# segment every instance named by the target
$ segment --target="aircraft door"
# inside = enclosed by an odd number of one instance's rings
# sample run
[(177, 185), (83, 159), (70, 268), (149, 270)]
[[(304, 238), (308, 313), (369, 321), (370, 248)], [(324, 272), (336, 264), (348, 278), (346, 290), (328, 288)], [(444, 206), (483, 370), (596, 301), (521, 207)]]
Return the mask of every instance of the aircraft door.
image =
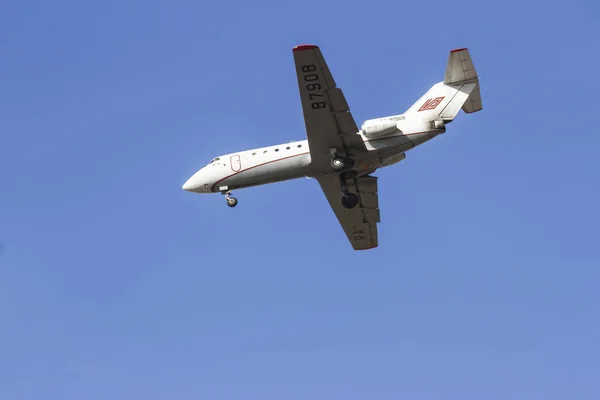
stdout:
[(230, 160), (231, 168), (234, 172), (239, 172), (241, 169), (241, 161), (240, 156), (236, 154), (236, 155), (231, 156)]

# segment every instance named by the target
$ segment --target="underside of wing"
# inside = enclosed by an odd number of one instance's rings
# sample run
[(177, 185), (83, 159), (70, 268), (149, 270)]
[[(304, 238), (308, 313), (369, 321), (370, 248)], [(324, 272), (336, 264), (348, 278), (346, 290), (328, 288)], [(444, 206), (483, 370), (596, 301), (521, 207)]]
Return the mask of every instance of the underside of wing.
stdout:
[(338, 220), (346, 234), (352, 246), (356, 250), (364, 250), (374, 248), (378, 246), (378, 242), (377, 223), (380, 222), (380, 214), (378, 206), (377, 178), (369, 175), (363, 176), (355, 179), (351, 179), (346, 182), (348, 191), (359, 196), (359, 203), (355, 208), (348, 209), (343, 206), (341, 201), (342, 195), (339, 178), (336, 174), (318, 176), (317, 179), (326, 197)]
[(347, 102), (341, 89), (337, 88), (333, 77), (319, 48), (313, 45), (303, 45), (294, 47), (293, 51), (303, 112), (312, 161), (317, 167), (325, 167), (329, 164), (332, 148), (336, 153), (351, 155), (366, 151), (364, 143), (358, 132), (358, 128), (352, 116)]

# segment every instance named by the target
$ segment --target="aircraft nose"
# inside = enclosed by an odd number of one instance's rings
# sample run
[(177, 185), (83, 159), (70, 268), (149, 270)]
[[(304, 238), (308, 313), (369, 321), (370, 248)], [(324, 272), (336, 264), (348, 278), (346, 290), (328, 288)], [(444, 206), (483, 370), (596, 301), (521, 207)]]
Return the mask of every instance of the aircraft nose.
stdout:
[(204, 181), (202, 175), (203, 175), (202, 170), (200, 170), (193, 175), (183, 184), (182, 189), (191, 192), (201, 192), (203, 185)]
[(182, 189), (188, 191), (193, 191), (194, 186), (195, 186), (193, 182), (193, 177), (191, 177), (183, 184)]

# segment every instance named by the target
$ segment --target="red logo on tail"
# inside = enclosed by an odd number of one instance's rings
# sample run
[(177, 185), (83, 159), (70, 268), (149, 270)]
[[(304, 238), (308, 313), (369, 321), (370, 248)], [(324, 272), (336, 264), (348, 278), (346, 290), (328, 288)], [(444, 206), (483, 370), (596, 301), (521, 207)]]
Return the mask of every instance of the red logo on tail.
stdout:
[(432, 110), (436, 108), (442, 101), (445, 97), (446, 96), (441, 96), (443, 97), (439, 97), (432, 99), (428, 99), (418, 110), (418, 112), (428, 110)]

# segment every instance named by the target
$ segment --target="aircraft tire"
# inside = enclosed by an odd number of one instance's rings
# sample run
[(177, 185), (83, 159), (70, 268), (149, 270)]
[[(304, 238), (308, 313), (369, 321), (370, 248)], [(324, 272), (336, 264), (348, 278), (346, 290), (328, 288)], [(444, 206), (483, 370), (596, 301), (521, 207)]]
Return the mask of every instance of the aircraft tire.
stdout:
[(226, 198), (227, 204), (229, 207), (234, 207), (238, 204), (238, 200), (237, 199), (233, 197)]
[(346, 163), (344, 159), (340, 157), (333, 157), (330, 162), (330, 165), (334, 171), (339, 171), (343, 170), (346, 166)]
[(351, 209), (357, 206), (359, 202), (359, 198), (356, 194), (352, 193), (347, 193), (342, 197), (341, 201), (344, 208)]

